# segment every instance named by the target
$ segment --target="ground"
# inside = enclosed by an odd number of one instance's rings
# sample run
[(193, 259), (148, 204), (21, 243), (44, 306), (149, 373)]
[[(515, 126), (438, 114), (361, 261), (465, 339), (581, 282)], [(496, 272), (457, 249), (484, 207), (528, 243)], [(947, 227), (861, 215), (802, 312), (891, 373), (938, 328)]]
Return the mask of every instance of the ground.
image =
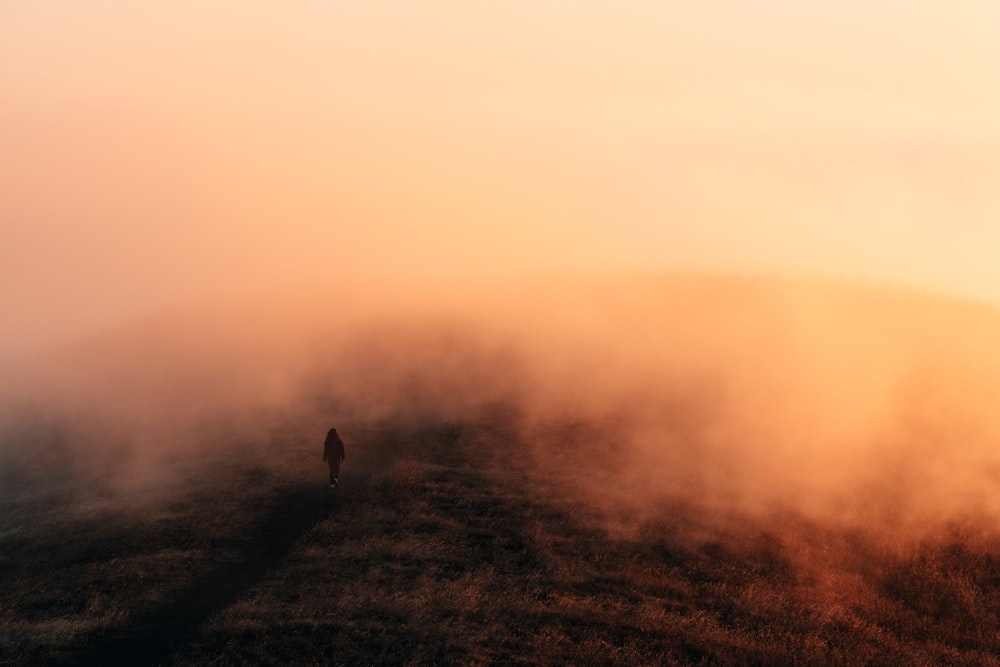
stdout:
[(271, 446), (237, 464), (222, 454), (183, 466), (181, 492), (129, 509), (107, 496), (24, 486), (5, 502), (0, 539), (0, 664), (187, 665), (297, 664), (943, 664), (994, 665), (1000, 652), (1000, 562), (994, 541), (968, 537), (920, 547), (907, 557), (889, 553), (867, 538), (801, 524), (796, 542), (748, 522), (709, 529), (678, 504), (631, 531), (608, 531), (607, 519), (572, 492), (575, 477), (544, 474), (530, 457), (518, 456), (513, 434), (493, 424), (433, 423), (402, 431), (372, 425), (350, 441), (340, 491), (328, 489), (320, 443), (293, 429), (275, 435)]

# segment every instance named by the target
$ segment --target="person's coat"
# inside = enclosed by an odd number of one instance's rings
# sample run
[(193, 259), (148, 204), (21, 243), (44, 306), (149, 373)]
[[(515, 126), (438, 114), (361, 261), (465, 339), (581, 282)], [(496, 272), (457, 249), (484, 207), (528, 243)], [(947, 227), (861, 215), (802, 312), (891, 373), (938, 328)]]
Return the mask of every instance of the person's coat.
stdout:
[(323, 460), (338, 461), (346, 458), (343, 442), (339, 437), (335, 429), (331, 428), (326, 438), (324, 445), (324, 451)]

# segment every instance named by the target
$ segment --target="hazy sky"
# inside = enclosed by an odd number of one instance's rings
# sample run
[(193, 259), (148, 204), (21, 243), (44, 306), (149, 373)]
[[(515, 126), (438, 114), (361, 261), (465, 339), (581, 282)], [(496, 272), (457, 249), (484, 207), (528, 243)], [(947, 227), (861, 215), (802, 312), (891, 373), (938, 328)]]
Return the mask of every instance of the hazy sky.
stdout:
[(908, 284), (1000, 301), (1000, 5), (993, 0), (816, 0), (589, 2), (581, 0), (409, 1), (0, 0), (0, 357), (25, 345), (49, 342), (169, 304), (273, 285), (290, 285), (359, 272), (520, 272), (540, 269), (667, 270), (675, 268), (820, 274)]

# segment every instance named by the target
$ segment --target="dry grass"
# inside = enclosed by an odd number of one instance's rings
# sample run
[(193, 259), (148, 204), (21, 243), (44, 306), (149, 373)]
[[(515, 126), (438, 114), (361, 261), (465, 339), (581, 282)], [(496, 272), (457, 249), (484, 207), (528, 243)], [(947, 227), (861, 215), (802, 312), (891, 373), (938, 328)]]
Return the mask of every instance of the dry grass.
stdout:
[[(512, 458), (512, 436), (490, 425), (445, 425), (380, 436), (374, 426), (365, 433), (372, 448), (392, 449), (389, 465), (345, 469), (343, 491), (280, 551), (267, 553), (256, 541), (267, 542), (283, 497), (304, 485), (322, 493), (323, 469), (305, 438), (238, 466), (228, 465), (228, 484), (218, 484), (221, 459), (189, 467), (183, 501), (152, 503), (142, 513), (99, 503), (75, 505), (44, 497), (18, 504), (0, 528), (0, 662), (9, 665), (114, 661), (200, 665), (285, 664), (635, 664), (994, 665), (1000, 652), (1000, 538), (961, 530), (904, 551), (871, 538), (789, 519), (782, 534), (754, 520), (708, 523), (692, 508), (666, 505), (634, 531), (608, 531), (607, 518), (564, 489), (568, 480), (533, 472), (530, 462)], [(178, 600), (209, 594), (196, 588), (218, 579), (219, 567), (267, 559), (267, 569), (229, 597), (219, 599), (191, 629), (183, 612), (172, 623), (160, 613)], [(163, 641), (148, 655), (106, 637), (126, 638), (151, 617), (162, 622)]]

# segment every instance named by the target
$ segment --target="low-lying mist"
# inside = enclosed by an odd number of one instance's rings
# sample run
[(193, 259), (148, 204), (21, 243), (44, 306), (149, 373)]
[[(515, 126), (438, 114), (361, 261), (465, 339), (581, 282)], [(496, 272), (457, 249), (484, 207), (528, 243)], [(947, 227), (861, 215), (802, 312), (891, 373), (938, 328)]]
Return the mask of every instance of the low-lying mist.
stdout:
[[(667, 508), (686, 507), (711, 521), (798, 517), (903, 542), (930, 537), (951, 525), (995, 526), (1000, 515), (1000, 417), (994, 407), (1000, 387), (1000, 313), (989, 307), (898, 290), (776, 279), (674, 275), (657, 277), (551, 278), (455, 289), (439, 285), (401, 289), (345, 285), (337, 291), (271, 295), (161, 314), (78, 343), (8, 371), (2, 397), (4, 484), (9, 494), (44, 470), (102, 477), (126, 503), (132, 490), (177, 461), (284, 448), (298, 456), (314, 437), (317, 462), (325, 429), (335, 424), (347, 442), (350, 465), (371, 469), (406, 451), (406, 433), (429, 424), (458, 423), (495, 428), (509, 439), (505, 455), (523, 463), (577, 501), (584, 501), (615, 530), (633, 531)], [(389, 451), (371, 435), (379, 429), (396, 431), (399, 450)]]

